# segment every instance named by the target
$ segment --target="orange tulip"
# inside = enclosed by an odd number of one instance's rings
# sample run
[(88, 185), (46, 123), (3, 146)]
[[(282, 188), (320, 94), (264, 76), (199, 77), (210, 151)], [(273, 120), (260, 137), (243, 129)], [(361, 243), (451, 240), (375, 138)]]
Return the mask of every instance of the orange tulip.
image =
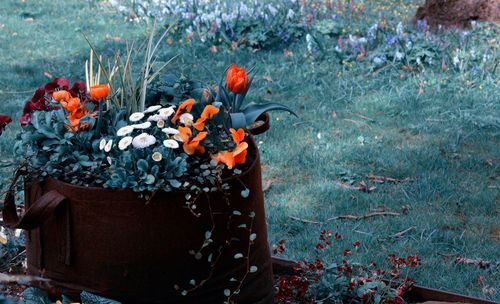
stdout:
[(230, 132), (234, 141), (237, 145), (241, 143), (244, 139), (245, 137), (245, 133), (244, 129), (240, 128), (241, 129), (236, 130), (232, 128), (230, 128)]
[(186, 100), (180, 104), (175, 114), (171, 120), (172, 123), (176, 123), (180, 116), (185, 112), (190, 112), (195, 102), (195, 100), (193, 99), (188, 99)]
[(228, 70), (226, 77), (226, 85), (228, 90), (236, 94), (243, 94), (247, 91), (248, 87), (249, 79), (243, 67), (238, 67), (235, 65), (231, 65)]
[(62, 104), (64, 102), (68, 102), (72, 97), (70, 93), (68, 91), (64, 90), (59, 90), (61, 91), (54, 91), (52, 95), (53, 99)]
[(212, 105), (207, 105), (201, 114), (200, 118), (193, 124), (193, 127), (199, 131), (202, 131), (205, 127), (205, 125), (206, 121), (212, 118), (217, 114), (219, 113), (219, 108), (216, 107)]
[(90, 96), (93, 100), (98, 101), (100, 101), (107, 98), (109, 94), (109, 86), (106, 84), (102, 85), (95, 85), (90, 87)]

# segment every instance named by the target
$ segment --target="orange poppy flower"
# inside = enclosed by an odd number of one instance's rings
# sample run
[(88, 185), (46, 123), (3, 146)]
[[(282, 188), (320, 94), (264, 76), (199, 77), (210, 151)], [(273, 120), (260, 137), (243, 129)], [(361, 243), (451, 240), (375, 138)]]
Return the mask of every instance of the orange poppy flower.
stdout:
[(69, 112), (73, 112), (79, 108), (81, 107), (80, 99), (75, 97), (76, 98), (70, 98), (66, 104), (64, 105), (63, 103), (63, 107)]
[(175, 114), (171, 120), (172, 123), (176, 123), (179, 118), (183, 112), (190, 112), (195, 102), (195, 100), (193, 99), (188, 99), (186, 100), (180, 104)]
[(102, 85), (95, 85), (90, 87), (90, 91), (89, 93), (91, 98), (96, 101), (100, 101), (107, 98), (109, 94), (109, 86), (106, 84)]
[(249, 79), (243, 67), (238, 67), (235, 65), (231, 65), (228, 70), (226, 77), (226, 85), (228, 90), (236, 94), (243, 94), (247, 91), (248, 87)]
[(61, 91), (54, 91), (52, 95), (53, 99), (62, 104), (64, 102), (68, 102), (72, 97), (70, 93), (68, 91), (64, 90), (59, 90)]
[(207, 137), (208, 133), (209, 132), (201, 132), (197, 134), (194, 138), (190, 139), (192, 135), (192, 130), (188, 127), (180, 127), (178, 128), (179, 134), (179, 138), (180, 136), (183, 141), (183, 148), (185, 153), (189, 155), (197, 154), (201, 154), (205, 153), (205, 148), (201, 145), (201, 141)]
[(241, 143), (244, 139), (245, 137), (245, 133), (244, 129), (240, 128), (241, 129), (236, 130), (232, 128), (230, 128), (230, 132), (234, 141), (237, 145)]
[(201, 131), (205, 128), (205, 124), (207, 120), (211, 119), (216, 115), (218, 114), (220, 110), (216, 107), (212, 105), (207, 105), (201, 114), (200, 118), (193, 124), (193, 127), (199, 131)]
[(223, 151), (214, 156), (211, 158), (219, 163), (223, 163), (229, 168), (227, 169), (232, 169), (237, 164), (245, 164), (246, 160), (248, 145), (246, 142), (243, 142), (237, 145), (237, 146), (232, 152), (228, 151)]

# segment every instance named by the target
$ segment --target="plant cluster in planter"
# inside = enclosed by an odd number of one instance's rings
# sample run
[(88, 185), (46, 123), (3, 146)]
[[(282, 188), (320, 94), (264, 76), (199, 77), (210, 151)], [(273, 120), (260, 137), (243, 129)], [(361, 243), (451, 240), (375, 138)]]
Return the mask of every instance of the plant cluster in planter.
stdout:
[[(225, 278), (226, 273), (217, 268), (221, 258), (231, 257), (237, 267), (224, 260), (226, 271), (233, 276), (224, 288), (219, 281), (215, 293), (230, 302), (239, 296), (246, 277), (263, 269), (263, 280), (268, 287), (266, 298), (272, 296), (271, 265), (266, 235), (257, 147), (251, 137), (252, 125), (268, 111), (283, 110), (294, 114), (288, 107), (275, 103), (246, 105), (245, 100), (253, 79), (253, 72), (231, 64), (217, 85), (209, 86), (167, 73), (163, 71), (173, 59), (160, 64), (155, 53), (168, 30), (156, 41), (154, 30), (142, 49), (128, 48), (124, 57), (117, 53), (107, 66), (91, 45), (90, 59), (85, 64), (86, 81), (73, 83), (58, 77), (38, 90), (25, 106), (20, 121), (23, 128), (15, 147), (20, 164), (12, 184), (7, 193), (3, 212), (6, 226), (31, 230), (40, 227), (40, 235), (48, 234), (50, 240), (65, 248), (64, 271), (58, 261), (48, 268), (48, 277), (62, 281), (73, 278), (59, 276), (68, 269), (83, 277), (78, 283), (84, 282), (85, 254), (72, 252), (72, 238), (82, 243), (90, 231), (101, 234), (102, 242), (93, 244), (104, 248), (94, 252), (104, 265), (113, 264), (113, 249), (104, 247), (112, 241), (118, 251), (133, 242), (139, 247), (152, 246), (144, 253), (153, 255), (165, 267), (154, 274), (162, 278), (174, 267), (177, 259), (190, 258), (195, 266), (202, 258), (208, 269), (195, 270), (185, 282), (171, 283), (171, 292), (183, 297), (205, 286), (214, 273)], [(85, 207), (92, 199), (72, 195), (78, 191), (109, 193), (113, 196), (107, 200), (95, 197), (96, 208), (102, 210), (111, 206), (117, 209), (108, 216), (109, 223), (117, 223), (126, 217), (114, 216), (123, 209), (132, 208), (150, 219), (165, 211), (165, 217), (157, 218), (157, 226), (142, 226), (132, 232), (138, 235), (129, 242), (126, 237), (113, 237), (120, 231), (106, 232), (101, 229), (114, 230), (108, 225), (88, 227), (87, 222), (95, 220), (83, 214), (94, 210)], [(16, 213), (14, 192), (19, 175), (25, 175), (25, 192), (27, 196), (35, 192), (35, 198), (29, 198), (25, 214), (19, 220)], [(114, 281), (130, 268), (144, 271), (148, 266), (135, 265), (136, 257), (124, 256), (123, 268), (114, 268), (102, 274), (103, 285)], [(52, 250), (55, 255), (59, 249), (51, 246), (37, 249), (45, 235), (28, 244), (28, 273), (37, 275), (42, 274), (42, 266), (32, 267), (36, 261), (29, 254), (35, 250)], [(179, 250), (177, 257), (167, 250), (164, 254), (158, 254), (164, 247), (155, 250), (155, 242), (172, 241)], [(41, 225), (52, 210), (57, 220), (66, 223), (66, 234), (60, 225)], [(162, 225), (171, 225), (159, 240), (146, 241), (144, 235), (152, 235), (163, 229)], [(89, 284), (95, 291), (111, 296), (127, 297), (109, 289)], [(181, 231), (176, 231), (175, 220), (183, 217), (193, 223)], [(258, 261), (252, 261), (254, 247), (265, 254)], [(155, 302), (164, 296), (171, 301), (172, 295), (160, 295), (160, 288), (156, 288)], [(177, 235), (187, 231), (202, 235), (187, 234), (187, 239), (177, 240)], [(145, 58), (137, 71), (133, 65), (139, 56)], [(1, 115), (1, 130), (12, 120)], [(138, 288), (135, 297), (147, 302), (139, 293), (147, 292), (145, 288)], [(164, 204), (180, 202), (181, 206), (158, 206), (158, 199)], [(145, 285), (140, 272), (132, 278)], [(114, 197), (122, 195), (121, 204), (113, 204)], [(45, 264), (50, 264), (51, 255), (44, 252)], [(63, 207), (65, 201), (70, 201), (62, 216)], [(179, 215), (171, 219), (169, 213)], [(130, 220), (135, 220), (131, 214), (127, 213)], [(67, 265), (76, 265), (72, 271)], [(170, 222), (162, 223), (168, 217)], [(122, 222), (124, 228), (129, 222)]]

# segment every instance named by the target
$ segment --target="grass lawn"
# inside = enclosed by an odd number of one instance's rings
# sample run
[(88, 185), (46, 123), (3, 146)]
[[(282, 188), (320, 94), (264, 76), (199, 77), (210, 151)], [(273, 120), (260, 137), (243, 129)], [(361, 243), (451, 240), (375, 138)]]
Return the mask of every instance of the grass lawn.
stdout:
[[(262, 156), (264, 182), (272, 186), (265, 192), (270, 245), (286, 240), (284, 257), (296, 259), (313, 258), (321, 229), (330, 229), (343, 235), (342, 246), (335, 246), (323, 254), (339, 259), (342, 251), (356, 241), (362, 242), (356, 257), (362, 262), (375, 261), (382, 265), (388, 253), (421, 256), (422, 264), (412, 276), (421, 285), (500, 301), (500, 99), (498, 70), (471, 81), (452, 68), (446, 71), (423, 68), (415, 72), (407, 72), (392, 64), (374, 71), (361, 61), (343, 65), (331, 52), (316, 58), (306, 58), (306, 44), (299, 41), (287, 47), (294, 56), (284, 57), (283, 48), (253, 52), (242, 49), (234, 51), (222, 48), (216, 53), (209, 52), (209, 47), (197, 43), (165, 46), (165, 58), (180, 53), (180, 58), (172, 67), (175, 73), (185, 73), (200, 80), (210, 80), (209, 75), (200, 66), (208, 66), (220, 75), (229, 63), (257, 65), (259, 72), (251, 94), (253, 101), (270, 101), (283, 102), (298, 112), (299, 118), (272, 112), (271, 130), (257, 138)], [(123, 46), (126, 40), (144, 38), (146, 29), (144, 24), (127, 22), (112, 10), (104, 11), (82, 1), (45, 0), (31, 1), (0, 0), (0, 112), (18, 118), (24, 103), (36, 88), (54, 77), (64, 76), (73, 81), (84, 78), (83, 63), (89, 52), (82, 32), (105, 54)], [(0, 138), (1, 159), (11, 158), (13, 138), (21, 129), (13, 122)], [(332, 218), (342, 215), (364, 215), (375, 211), (398, 212), (399, 216), (375, 217), (358, 220)], [(489, 269), (454, 263), (457, 257), (490, 261)], [(375, 183), (368, 178), (369, 174), (407, 180), (401, 183)], [(4, 169), (2, 189), (13, 173)], [(483, 287), (497, 288), (496, 295), (483, 292)], [(360, 191), (358, 183), (364, 183), (371, 191)], [(478, 37), (473, 43), (479, 44), (492, 43)], [(494, 54), (492, 65), (499, 62), (498, 54)]]

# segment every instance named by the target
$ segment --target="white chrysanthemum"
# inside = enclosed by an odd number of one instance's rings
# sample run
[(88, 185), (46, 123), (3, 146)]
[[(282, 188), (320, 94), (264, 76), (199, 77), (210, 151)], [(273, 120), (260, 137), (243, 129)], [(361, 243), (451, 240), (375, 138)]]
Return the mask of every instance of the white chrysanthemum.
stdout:
[(161, 120), (160, 119), (157, 123), (157, 127), (159, 128), (163, 128), (165, 125), (165, 121)]
[(120, 128), (117, 132), (117, 136), (124, 136), (129, 134), (133, 132), (134, 128), (133, 126), (127, 126)]
[(133, 138), (130, 136), (126, 136), (119, 141), (118, 146), (120, 150), (125, 150), (132, 142)]
[(105, 153), (106, 152), (110, 152), (112, 148), (113, 144), (113, 140), (109, 140), (106, 144), (104, 148)]
[(177, 129), (169, 127), (165, 128), (163, 128), (162, 131), (163, 132), (167, 134), (168, 135), (176, 135), (180, 133)]
[(155, 106), (151, 106), (147, 108), (144, 112), (145, 113), (151, 113), (156, 111), (162, 108), (162, 106), (160, 105), (153, 105)]
[(186, 126), (191, 126), (193, 124), (194, 116), (189, 113), (185, 113), (180, 116), (180, 122)]
[(136, 112), (132, 114), (131, 114), (129, 118), (130, 121), (135, 122), (139, 121), (145, 116), (144, 113), (140, 112)]
[(157, 122), (163, 119), (162, 118), (159, 114), (158, 114), (154, 114), (156, 115), (152, 115), (148, 117), (147, 121), (152, 121)]
[(154, 152), (152, 155), (152, 159), (157, 162), (161, 161), (162, 159), (163, 158), (161, 153), (159, 152)]
[(140, 149), (148, 147), (156, 143), (156, 138), (153, 136), (149, 134), (145, 133), (141, 133), (141, 134), (133, 138), (132, 143), (132, 145), (136, 148), (140, 148)]
[(101, 139), (99, 146), (99, 150), (104, 150), (105, 147), (107, 142), (106, 143), (106, 139), (102, 138), (104, 139)]
[(143, 122), (145, 123), (130, 125), (135, 129), (146, 129), (151, 127), (151, 122), (147, 121), (149, 122)]
[(179, 147), (179, 145), (177, 141), (170, 139), (168, 139), (163, 141), (163, 145), (168, 148), (175, 149)]
[(175, 111), (173, 106), (167, 108), (163, 108), (158, 111), (158, 112), (161, 118), (161, 119), (165, 120), (169, 118)]

